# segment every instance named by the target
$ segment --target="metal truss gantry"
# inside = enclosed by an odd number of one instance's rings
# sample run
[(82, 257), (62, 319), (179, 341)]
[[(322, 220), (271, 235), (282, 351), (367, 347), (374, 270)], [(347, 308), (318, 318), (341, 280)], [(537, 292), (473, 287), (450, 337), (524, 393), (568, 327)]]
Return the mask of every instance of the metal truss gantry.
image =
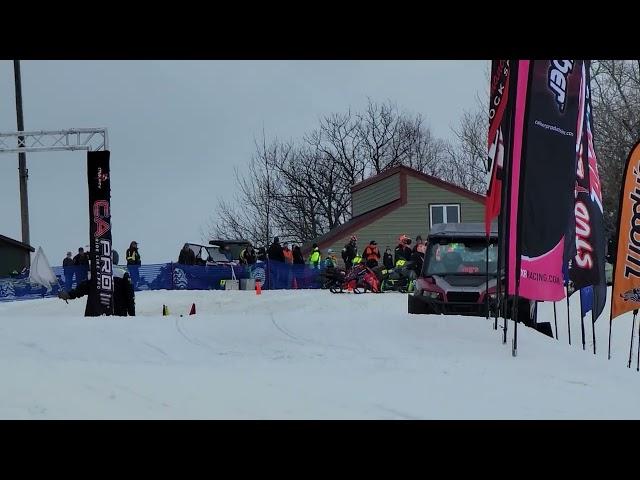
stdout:
[(78, 128), (74, 129), (51, 131), (34, 131), (0, 132), (0, 153), (63, 151), (85, 150), (89, 151), (108, 150), (108, 133), (106, 128)]

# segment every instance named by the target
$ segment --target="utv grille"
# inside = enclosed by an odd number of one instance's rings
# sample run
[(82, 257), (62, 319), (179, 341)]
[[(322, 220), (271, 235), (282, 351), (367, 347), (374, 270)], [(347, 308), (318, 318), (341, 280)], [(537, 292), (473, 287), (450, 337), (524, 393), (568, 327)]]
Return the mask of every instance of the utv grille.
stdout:
[(477, 303), (479, 299), (479, 292), (450, 292), (446, 295), (449, 302), (458, 302), (473, 303)]

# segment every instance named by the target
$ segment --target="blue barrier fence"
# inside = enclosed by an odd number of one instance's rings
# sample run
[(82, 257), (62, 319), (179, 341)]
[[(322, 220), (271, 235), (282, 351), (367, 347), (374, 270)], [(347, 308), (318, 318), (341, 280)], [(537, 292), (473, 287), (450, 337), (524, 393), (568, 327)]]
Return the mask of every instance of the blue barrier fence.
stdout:
[[(307, 289), (320, 288), (320, 270), (306, 265), (292, 265), (274, 261), (267, 261), (248, 266), (239, 265), (233, 266), (191, 266), (173, 263), (132, 266), (122, 266), (129, 271), (136, 291), (170, 289), (185, 290), (213, 290), (224, 289), (222, 280), (233, 279), (232, 268), (237, 280), (252, 278), (260, 280), (263, 289)], [(57, 266), (52, 268), (60, 283), (49, 291), (45, 288), (29, 282), (28, 273), (10, 277), (0, 277), (0, 301), (22, 300), (56, 296), (61, 289), (68, 290), (76, 287), (78, 283), (87, 278), (88, 269), (80, 266), (66, 267)]]

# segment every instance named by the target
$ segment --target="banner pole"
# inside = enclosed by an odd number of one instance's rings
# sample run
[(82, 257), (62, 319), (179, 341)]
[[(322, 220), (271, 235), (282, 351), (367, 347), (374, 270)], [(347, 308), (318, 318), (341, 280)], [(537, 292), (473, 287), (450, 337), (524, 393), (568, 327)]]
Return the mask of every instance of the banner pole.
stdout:
[(634, 341), (635, 325), (637, 310), (634, 310), (633, 315), (633, 319), (631, 332), (630, 347), (628, 363), (628, 368), (630, 368), (631, 364), (632, 354), (632, 350)]
[(593, 350), (594, 356), (596, 353), (596, 345), (595, 326), (595, 321), (596, 321), (594, 312), (595, 306), (594, 304), (591, 311), (592, 315), (592, 332), (593, 346)]
[[(581, 329), (582, 341), (583, 351), (586, 350), (585, 341), (585, 335), (584, 318), (582, 315), (582, 311), (580, 315), (581, 321)], [(595, 308), (596, 307), (592, 306), (592, 311), (594, 307)]]
[[(640, 371), (640, 321), (639, 323), (639, 342), (637, 356), (637, 371)], [(634, 313), (634, 317), (637, 312), (639, 310), (635, 310)]]
[(566, 295), (567, 315), (568, 336), (569, 338), (569, 345), (571, 345), (571, 339), (570, 318), (570, 306), (569, 301), (568, 286), (568, 282), (565, 287)]
[(512, 346), (512, 356), (515, 357), (517, 356), (517, 338), (518, 318), (518, 314), (519, 292), (519, 286), (516, 282), (516, 293), (514, 297), (513, 319), (514, 321), (514, 336)]
[(608, 340), (608, 358), (610, 361), (611, 357), (611, 332), (612, 318), (610, 313), (609, 331)]
[(486, 319), (488, 320), (490, 315), (489, 314), (489, 296), (488, 292), (489, 286), (489, 254), (490, 236), (491, 235), (487, 236), (486, 251), (486, 262), (485, 266), (486, 274), (486, 280), (485, 297)]
[(555, 335), (557, 341), (558, 339), (558, 333), (557, 316), (556, 303), (555, 301), (553, 303), (554, 315), (555, 331)]

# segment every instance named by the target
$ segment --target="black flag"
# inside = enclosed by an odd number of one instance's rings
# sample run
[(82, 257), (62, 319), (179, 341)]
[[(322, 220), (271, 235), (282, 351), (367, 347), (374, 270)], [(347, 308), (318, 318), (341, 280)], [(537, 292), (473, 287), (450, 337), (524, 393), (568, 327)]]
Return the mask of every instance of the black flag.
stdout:
[(87, 301), (93, 303), (85, 310), (95, 316), (104, 314), (110, 316), (113, 312), (113, 285), (111, 220), (110, 205), (110, 172), (109, 167), (110, 151), (89, 151), (87, 158), (87, 165), (89, 192), (90, 235), (90, 260), (91, 266), (90, 293)]

